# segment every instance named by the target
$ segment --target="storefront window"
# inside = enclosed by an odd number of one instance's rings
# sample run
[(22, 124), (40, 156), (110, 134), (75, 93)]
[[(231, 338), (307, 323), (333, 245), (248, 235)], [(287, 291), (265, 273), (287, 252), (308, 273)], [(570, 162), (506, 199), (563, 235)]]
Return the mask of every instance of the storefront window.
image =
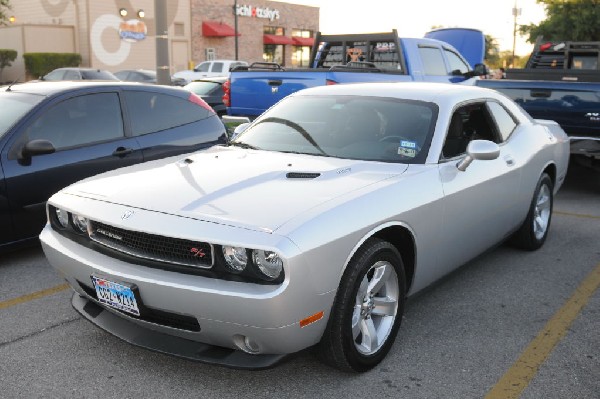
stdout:
[[(296, 45), (292, 47), (292, 67), (309, 67), (310, 58), (311, 46), (305, 45)], [(312, 38), (313, 34), (311, 30), (292, 29), (292, 37), (307, 39)]]
[[(283, 44), (263, 44), (263, 60), (266, 62), (273, 62), (283, 66), (285, 63), (285, 52)], [(284, 36), (285, 32), (283, 27), (263, 26), (263, 31), (265, 35)]]
[(310, 53), (311, 47), (307, 46), (293, 46), (292, 61), (292, 67), (309, 67)]
[(278, 45), (264, 44), (263, 59), (266, 62), (272, 62), (276, 63), (280, 65), (284, 65), (284, 45)]

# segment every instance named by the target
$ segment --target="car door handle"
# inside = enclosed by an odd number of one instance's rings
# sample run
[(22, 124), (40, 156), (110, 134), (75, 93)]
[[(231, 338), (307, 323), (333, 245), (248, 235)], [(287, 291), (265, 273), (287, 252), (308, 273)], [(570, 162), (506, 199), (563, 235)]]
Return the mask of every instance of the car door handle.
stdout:
[(134, 152), (132, 148), (120, 147), (119, 147), (111, 154), (114, 156), (120, 157), (124, 157)]

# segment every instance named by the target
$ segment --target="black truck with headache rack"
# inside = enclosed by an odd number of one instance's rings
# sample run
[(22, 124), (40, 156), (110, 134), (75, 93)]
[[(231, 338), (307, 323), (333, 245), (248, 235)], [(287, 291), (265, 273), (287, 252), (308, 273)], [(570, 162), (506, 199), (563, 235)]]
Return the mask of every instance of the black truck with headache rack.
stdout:
[(524, 69), (507, 69), (506, 74), (507, 79), (493, 80), (476, 80), (476, 85), (498, 90), (514, 100), (534, 118), (556, 120), (570, 137), (572, 159), (600, 171), (600, 42), (538, 41)]

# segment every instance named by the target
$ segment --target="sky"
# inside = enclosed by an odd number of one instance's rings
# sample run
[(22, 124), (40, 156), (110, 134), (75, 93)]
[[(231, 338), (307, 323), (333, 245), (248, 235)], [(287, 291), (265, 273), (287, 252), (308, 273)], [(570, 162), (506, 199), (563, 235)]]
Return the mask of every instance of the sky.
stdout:
[[(434, 26), (475, 28), (480, 30), (496, 39), (501, 51), (512, 51), (514, 19), (512, 11), (515, 6), (522, 11), (517, 19), (517, 24), (538, 23), (545, 18), (544, 7), (533, 0), (418, 0), (284, 0), (290, 3), (320, 7), (320, 31), (325, 34), (333, 34), (385, 32), (396, 28), (400, 37), (422, 37)], [(526, 42), (526, 38), (517, 35), (515, 54), (528, 56), (534, 45)]]

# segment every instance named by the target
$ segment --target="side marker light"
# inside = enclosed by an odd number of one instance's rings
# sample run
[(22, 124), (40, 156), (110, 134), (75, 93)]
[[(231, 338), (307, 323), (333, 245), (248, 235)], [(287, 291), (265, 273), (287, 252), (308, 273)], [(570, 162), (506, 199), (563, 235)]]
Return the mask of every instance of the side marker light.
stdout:
[(325, 312), (321, 311), (304, 319), (300, 320), (300, 327), (302, 328), (319, 320), (323, 318)]

